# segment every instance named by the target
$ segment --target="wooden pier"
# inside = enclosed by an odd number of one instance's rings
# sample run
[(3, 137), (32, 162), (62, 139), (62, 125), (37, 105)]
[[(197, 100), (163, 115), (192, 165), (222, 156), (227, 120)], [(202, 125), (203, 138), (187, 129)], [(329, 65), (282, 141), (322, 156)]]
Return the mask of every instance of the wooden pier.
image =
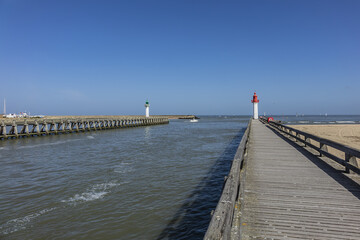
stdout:
[(81, 118), (73, 117), (46, 119), (3, 119), (0, 123), (0, 139), (10, 139), (23, 137), (38, 136), (67, 133), (91, 131), (122, 128), (145, 126), (169, 123), (169, 119), (164, 117), (147, 117), (149, 118), (138, 116), (114, 116), (110, 117), (88, 118), (85, 117)]
[[(359, 169), (355, 159), (360, 157), (359, 150), (308, 134), (277, 123), (267, 124), (262, 123), (258, 120), (252, 120), (248, 127), (249, 133), (242, 141), (248, 144), (240, 146), (233, 162), (240, 162), (240, 168), (238, 163), (233, 163), (228, 180), (233, 176), (239, 177), (230, 183), (226, 180), (221, 198), (215, 211), (204, 239), (240, 239), (244, 240), (255, 239), (340, 239), (352, 240), (360, 239), (360, 186)], [(344, 160), (327, 153), (327, 147), (332, 147), (344, 152)], [(317, 141), (318, 145), (310, 143), (309, 139)], [(242, 159), (235, 159), (242, 155)], [(224, 196), (231, 196), (224, 200)]]

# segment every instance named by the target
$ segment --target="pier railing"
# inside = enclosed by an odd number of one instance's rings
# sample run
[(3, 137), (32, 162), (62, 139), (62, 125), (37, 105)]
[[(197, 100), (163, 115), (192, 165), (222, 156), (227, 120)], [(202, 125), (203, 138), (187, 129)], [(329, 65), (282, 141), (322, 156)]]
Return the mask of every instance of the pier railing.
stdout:
[[(297, 141), (301, 142), (319, 152), (320, 156), (325, 156), (331, 159), (344, 166), (347, 173), (350, 173), (350, 170), (355, 173), (360, 174), (360, 170), (356, 158), (360, 158), (360, 152), (359, 150), (331, 140), (319, 137), (303, 131), (298, 130), (286, 125), (276, 122), (270, 121), (268, 125), (272, 126), (282, 132), (293, 138)], [(344, 153), (346, 159), (342, 159), (328, 152), (328, 147), (336, 149)], [(317, 146), (310, 142), (310, 140), (317, 142), (319, 146)], [(267, 123), (265, 119), (260, 119), (263, 123)]]
[(221, 239), (223, 240), (230, 239), (235, 206), (240, 189), (240, 174), (241, 168), (243, 164), (245, 152), (251, 126), (251, 121), (249, 121), (249, 124), (243, 136), (236, 153), (229, 173), (226, 178), (220, 199), (216, 208), (212, 215), (212, 218), (206, 233), (204, 237), (205, 240), (217, 240)]
[(108, 129), (123, 128), (143, 126), (162, 124), (168, 124), (170, 119), (161, 117), (151, 117), (147, 118), (143, 117), (128, 117), (124, 116), (122, 117), (100, 118), (74, 118), (44, 119), (27, 119), (5, 120), (0, 121), (0, 139), (6, 139), (35, 136), (39, 136), (63, 133), (81, 132), (103, 130)]

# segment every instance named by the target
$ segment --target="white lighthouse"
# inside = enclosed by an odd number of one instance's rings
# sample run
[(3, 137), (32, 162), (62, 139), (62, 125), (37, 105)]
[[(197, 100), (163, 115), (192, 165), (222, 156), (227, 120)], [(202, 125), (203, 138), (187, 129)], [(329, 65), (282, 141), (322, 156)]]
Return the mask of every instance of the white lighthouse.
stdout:
[(145, 109), (146, 117), (149, 117), (149, 105), (150, 107), (149, 101), (146, 101), (145, 105)]
[(253, 119), (258, 119), (258, 105), (259, 101), (257, 97), (256, 92), (254, 92), (253, 99), (251, 102), (253, 103)]

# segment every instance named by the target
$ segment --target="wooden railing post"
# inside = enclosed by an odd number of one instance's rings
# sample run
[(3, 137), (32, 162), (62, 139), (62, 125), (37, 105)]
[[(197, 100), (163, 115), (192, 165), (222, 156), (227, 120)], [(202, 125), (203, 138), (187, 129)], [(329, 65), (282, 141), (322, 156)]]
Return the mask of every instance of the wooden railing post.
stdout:
[(57, 130), (58, 132), (57, 125), (55, 122), (55, 121), (52, 121), (53, 131), (56, 135), (58, 133)]
[[(353, 156), (347, 153), (345, 153), (345, 161), (352, 165), (357, 167), (358, 169), (359, 167), (355, 156)], [(354, 173), (347, 167), (345, 167), (345, 172), (348, 173)]]
[(16, 138), (18, 138), (18, 134), (17, 125), (15, 121), (13, 121), (12, 127), (10, 131), (11, 134), (15, 135)]
[[(320, 150), (327, 152), (328, 152), (327, 144), (326, 146), (324, 143), (320, 143)], [(324, 156), (323, 155), (321, 151), (318, 153), (320, 153), (320, 157)]]
[(25, 132), (25, 133), (28, 137), (29, 135), (29, 129), (27, 121), (26, 120), (24, 126), (25, 130), (24, 128)]
[[(321, 157), (325, 156), (344, 166), (347, 173), (355, 173), (360, 174), (360, 170), (359, 165), (357, 161), (360, 157), (360, 150), (335, 142), (331, 140), (319, 137), (303, 131), (298, 130), (288, 126), (273, 122), (270, 123), (272, 128), (284, 133), (289, 135), (290, 140), (292, 136), (297, 141), (304, 143), (304, 147), (310, 147), (314, 149), (319, 152), (320, 156)], [(329, 152), (328, 151), (328, 146), (344, 152), (346, 158), (340, 158)], [(319, 142), (320, 147), (316, 146), (312, 141)], [(296, 132), (296, 136), (292, 134)], [(301, 136), (304, 136), (304, 140), (303, 140)]]
[(1, 128), (0, 132), (0, 136), (1, 134), (5, 139), (7, 135), (6, 129), (6, 126), (4, 122), (2, 122), (1, 126), (0, 130)]
[(62, 120), (59, 125), (60, 127), (58, 129), (60, 130), (61, 127), (61, 130), (63, 132), (65, 132), (65, 124)]
[(75, 131), (77, 132), (81, 131), (79, 129), (79, 123), (76, 119), (74, 122), (75, 127)]
[(98, 120), (98, 127), (101, 131), (102, 129), (102, 125), (101, 127), (102, 124), (102, 120), (101, 122), (99, 118)]
[(305, 144), (304, 147), (307, 147), (307, 143), (311, 144), (309, 143), (311, 143), (310, 138), (309, 138), (306, 136), (304, 136), (305, 143), (303, 144)]
[(46, 121), (43, 121), (43, 127), (45, 134), (49, 134), (48, 125)]
[(35, 123), (35, 131), (39, 137), (41, 135), (40, 132), (40, 127), (38, 122), (36, 120)]

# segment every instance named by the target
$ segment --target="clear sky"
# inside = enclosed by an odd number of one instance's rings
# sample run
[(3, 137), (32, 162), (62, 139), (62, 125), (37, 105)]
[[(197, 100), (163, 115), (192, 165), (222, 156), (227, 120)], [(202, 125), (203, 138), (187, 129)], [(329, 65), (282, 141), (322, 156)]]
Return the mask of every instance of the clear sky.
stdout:
[(360, 0), (258, 0), (240, 1), (184, 0), (117, 0), (53, 0), (0, 0), (0, 99), (7, 98), (7, 112), (29, 111), (35, 114), (57, 115), (70, 114), (121, 114), (128, 115), (145, 113), (144, 104), (147, 98), (151, 103), (150, 114), (252, 114), (251, 98), (255, 89), (260, 99), (259, 111), (274, 114), (360, 114)]

